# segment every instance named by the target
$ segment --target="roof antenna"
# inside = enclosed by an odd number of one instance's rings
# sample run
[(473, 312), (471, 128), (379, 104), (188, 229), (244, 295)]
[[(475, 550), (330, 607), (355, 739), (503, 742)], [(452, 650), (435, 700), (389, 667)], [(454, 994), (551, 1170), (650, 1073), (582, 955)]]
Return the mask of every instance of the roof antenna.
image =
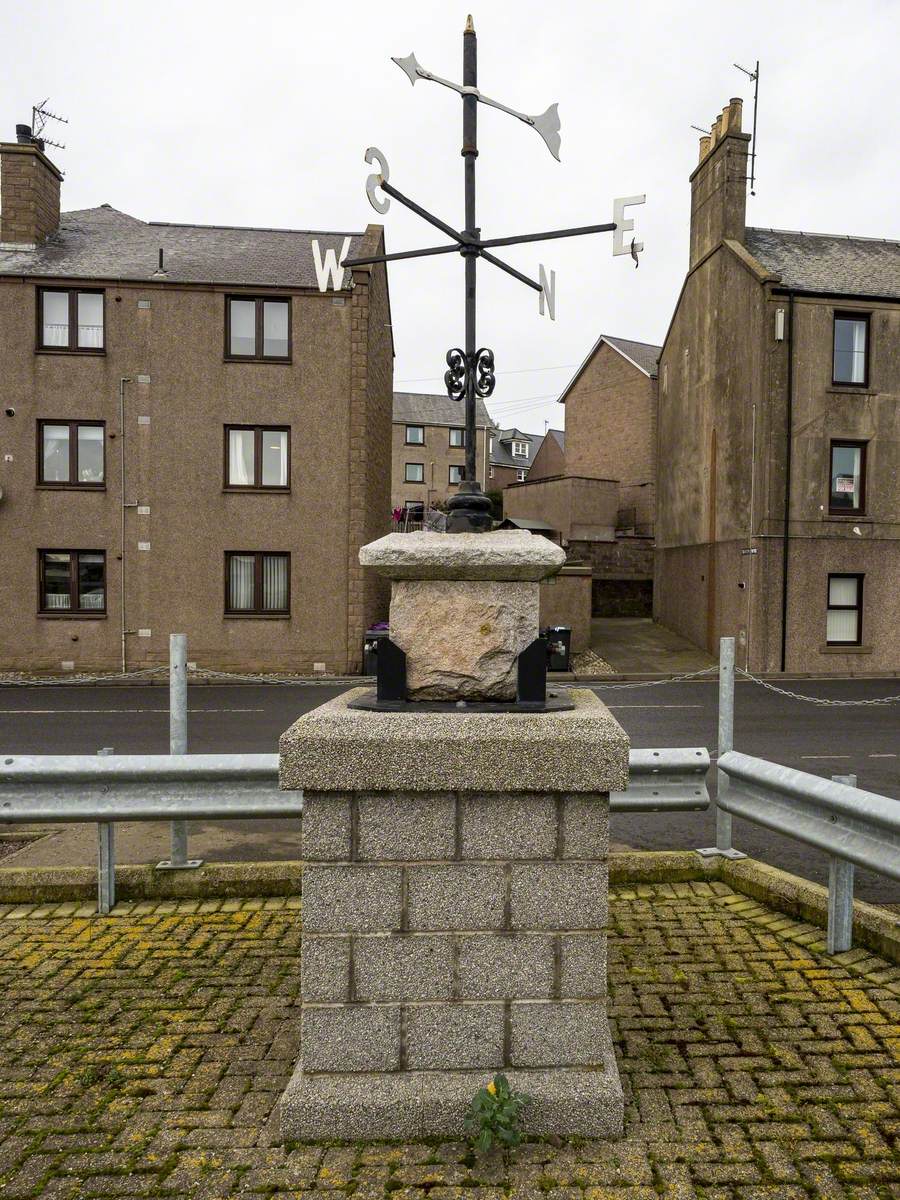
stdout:
[(754, 70), (750, 70), (736, 63), (732, 65), (750, 78), (754, 83), (753, 114), (753, 121), (751, 143), (750, 164), (751, 168), (750, 175), (750, 195), (755, 197), (755, 174), (756, 140), (758, 96), (758, 87), (760, 63), (757, 59)]
[(690, 127), (698, 132), (707, 136), (711, 136), (711, 130), (692, 124)]
[(32, 140), (42, 152), (46, 144), (61, 149), (66, 149), (65, 144), (59, 143), (43, 136), (44, 129), (49, 119), (60, 123), (67, 124), (68, 120), (52, 112), (46, 107), (49, 101), (49, 97), (32, 107)]

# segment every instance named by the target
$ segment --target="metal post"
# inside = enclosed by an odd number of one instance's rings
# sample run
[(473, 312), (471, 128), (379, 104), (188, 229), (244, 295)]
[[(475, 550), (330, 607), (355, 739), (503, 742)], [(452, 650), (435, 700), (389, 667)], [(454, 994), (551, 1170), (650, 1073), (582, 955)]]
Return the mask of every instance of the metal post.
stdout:
[[(721, 637), (719, 645), (718, 737), (717, 752), (720, 757), (734, 748), (734, 691), (735, 639), (731, 637)], [(732, 848), (732, 815), (717, 805), (716, 810), (716, 846), (698, 849), (699, 854), (705, 857), (720, 856), (732, 859), (745, 858), (745, 854)], [(730, 785), (728, 776), (717, 768), (717, 796), (725, 796)]]
[[(187, 753), (187, 640), (185, 634), (170, 634), (170, 739), (169, 753), (173, 755), (183, 755)], [(185, 869), (199, 867), (203, 861), (187, 859), (187, 847), (188, 843), (187, 822), (183, 820), (175, 820), (170, 823), (170, 859), (157, 864), (158, 869)]]
[[(852, 948), (854, 875), (855, 869), (854, 864), (835, 856), (830, 856), (829, 862), (827, 948), (829, 954), (841, 953)], [(833, 781), (855, 787), (857, 783), (856, 774), (831, 776)]]
[[(115, 904), (115, 825), (111, 822), (102, 822), (97, 824), (98, 844), (97, 907), (99, 915), (107, 915)], [(113, 753), (113, 747), (105, 747), (98, 751), (98, 755), (107, 756)]]

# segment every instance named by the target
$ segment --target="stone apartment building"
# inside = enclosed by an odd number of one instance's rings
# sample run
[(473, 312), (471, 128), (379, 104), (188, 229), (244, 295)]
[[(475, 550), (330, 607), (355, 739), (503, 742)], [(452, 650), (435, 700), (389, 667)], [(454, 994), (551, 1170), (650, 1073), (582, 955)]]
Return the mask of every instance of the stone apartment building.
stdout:
[[(421, 510), (425, 507), (445, 503), (454, 494), (464, 474), (465, 458), (465, 416), (464, 401), (452, 401), (447, 395), (395, 392), (393, 396), (391, 488), (391, 508)], [(487, 445), (493, 423), (481, 399), (476, 397), (476, 462), (480, 480), (486, 491), (491, 488), (483, 482), (488, 474)]]
[(377, 581), (360, 570), (357, 549), (389, 528), (392, 355), (388, 286), (383, 267), (342, 271), (337, 263), (346, 253), (377, 254), (384, 244), (381, 226), (352, 234), (148, 223), (106, 205), (60, 215), (60, 173), (23, 126), (17, 142), (0, 144), (0, 536), (5, 564), (0, 587), (0, 669), (59, 671), (132, 669), (167, 661), (169, 632), (187, 634), (189, 658), (200, 665), (234, 670), (353, 671), (360, 667), (363, 632), (387, 604)]
[(754, 671), (865, 673), (900, 669), (900, 242), (746, 227), (746, 163), (749, 137), (741, 129), (741, 100), (732, 100), (700, 143), (700, 162), (691, 176), (690, 264), (660, 358), (658, 500), (655, 603), (657, 619), (715, 653), (720, 635), (737, 636), (737, 662)]

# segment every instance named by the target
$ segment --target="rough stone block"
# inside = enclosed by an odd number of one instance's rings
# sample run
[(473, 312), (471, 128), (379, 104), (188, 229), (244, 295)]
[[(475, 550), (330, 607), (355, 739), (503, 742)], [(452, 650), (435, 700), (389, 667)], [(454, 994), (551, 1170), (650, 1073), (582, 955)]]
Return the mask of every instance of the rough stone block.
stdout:
[(458, 955), (458, 983), (460, 996), (464, 999), (548, 998), (552, 996), (554, 983), (554, 940), (553, 936), (526, 934), (486, 934), (460, 937)]
[(350, 982), (350, 939), (346, 937), (323, 937), (307, 934), (301, 939), (301, 997), (304, 1002), (317, 1001), (348, 1001)]
[(505, 902), (502, 866), (454, 863), (446, 865), (412, 866), (407, 871), (407, 905), (408, 925), (411, 930), (460, 930), (495, 929), (503, 926)]
[(450, 938), (401, 934), (385, 937), (362, 937), (354, 940), (354, 973), (356, 998), (360, 1001), (419, 1000), (450, 999), (452, 983), (452, 951)]
[[(407, 1061), (410, 1069), (471, 1069), (496, 1070), (503, 1066), (504, 1022), (504, 1008), (502, 1004), (457, 1004), (412, 1006), (407, 1011)], [(473, 1080), (472, 1094), (478, 1085)]]
[(401, 921), (401, 869), (397, 867), (358, 865), (330, 866), (308, 865), (303, 870), (303, 934), (310, 932), (373, 932), (399, 929)]
[(534, 864), (513, 864), (511, 868), (510, 890), (511, 894), (511, 924), (513, 929), (549, 930), (600, 929), (605, 927), (608, 915), (607, 891), (608, 885), (608, 870), (605, 863), (582, 863), (553, 862)]
[(346, 1075), (309, 1075), (300, 1063), (295, 1071), (280, 1101), (280, 1123), (282, 1135), (287, 1139), (314, 1141), (359, 1141), (371, 1139), (412, 1139), (421, 1136), (422, 1118), (421, 1085), (408, 1073)]
[(377, 793), (358, 795), (358, 859), (363, 860), (382, 860), (409, 861), (453, 858), (455, 849), (455, 796), (451, 794)]
[(605, 1002), (607, 995), (607, 940), (605, 935), (590, 934), (560, 935), (560, 991), (563, 998), (584, 999), (598, 999)]
[(562, 821), (562, 857), (566, 859), (606, 859), (609, 849), (609, 802), (608, 793), (567, 795), (564, 799)]
[(608, 1029), (605, 1005), (588, 1003), (533, 1003), (512, 1003), (510, 1010), (511, 1037), (510, 1042), (510, 1062), (512, 1066), (525, 1068), (578, 1066), (594, 1068), (603, 1064), (604, 1031)]
[(556, 803), (551, 795), (520, 795), (496, 793), (487, 796), (464, 796), (460, 797), (461, 850), (463, 859), (539, 859), (554, 858), (557, 834)]
[(349, 1005), (350, 1006), (318, 1007), (304, 1006), (301, 1015), (301, 1050), (303, 1070), (307, 1072), (364, 1072), (397, 1070), (400, 1062), (400, 1008), (393, 1006)]
[(301, 859), (308, 862), (317, 860), (346, 861), (350, 859), (351, 849), (351, 800), (348, 794), (305, 792), (304, 797), (304, 809), (301, 824)]

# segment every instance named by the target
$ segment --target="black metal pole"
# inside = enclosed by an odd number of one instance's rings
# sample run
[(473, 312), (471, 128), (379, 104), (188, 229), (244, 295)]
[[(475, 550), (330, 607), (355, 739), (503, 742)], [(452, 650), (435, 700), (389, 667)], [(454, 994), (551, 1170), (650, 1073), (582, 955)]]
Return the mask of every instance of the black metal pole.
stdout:
[[(476, 332), (476, 280), (477, 258), (475, 254), (465, 253), (465, 352), (468, 365), (466, 396), (466, 435), (465, 480), (476, 481), (475, 376)], [(463, 145), (461, 153), (464, 158), (465, 192), (465, 233), (477, 239), (475, 181), (475, 161), (477, 157), (477, 115), (478, 101), (475, 93), (463, 96)], [(464, 32), (463, 61), (463, 86), (475, 89), (477, 85), (477, 39), (470, 16)]]

